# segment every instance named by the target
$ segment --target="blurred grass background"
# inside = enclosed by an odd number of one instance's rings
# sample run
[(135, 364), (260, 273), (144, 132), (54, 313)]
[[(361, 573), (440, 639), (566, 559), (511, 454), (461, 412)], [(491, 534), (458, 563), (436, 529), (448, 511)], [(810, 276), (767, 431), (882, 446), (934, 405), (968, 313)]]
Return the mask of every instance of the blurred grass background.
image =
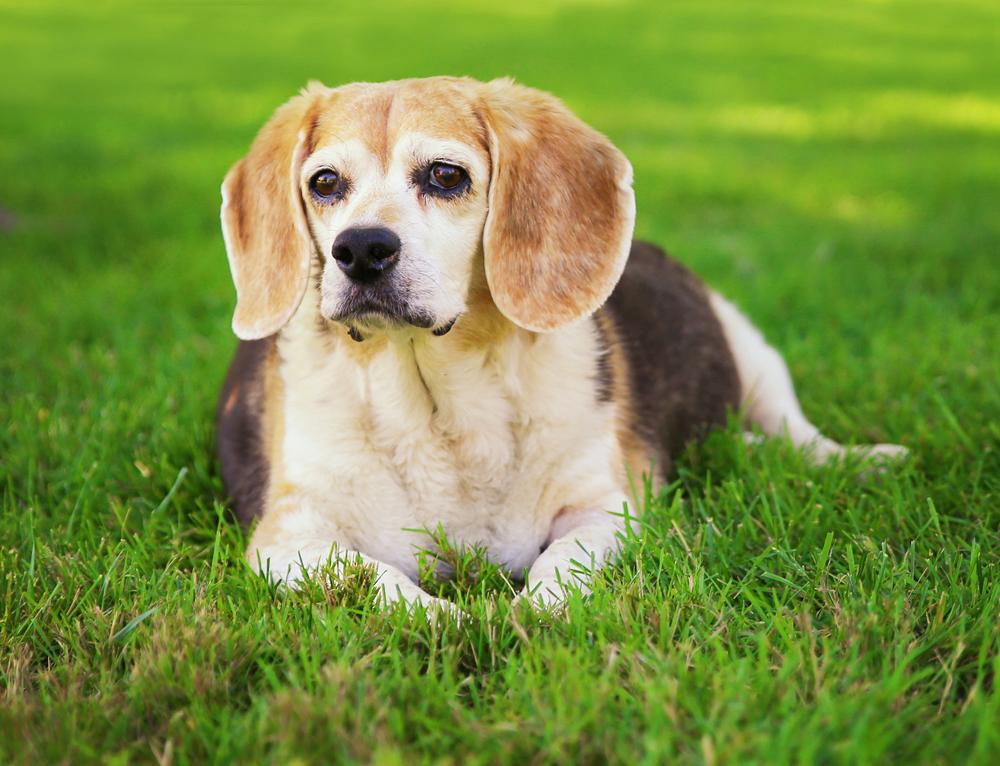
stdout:
[[(996, 652), (1000, 413), (1000, 9), (993, 0), (794, 2), (509, 2), (227, 3), (1, 2), (0, 10), (0, 481), (4, 490), (0, 525), (0, 673), (7, 691), (0, 706), (0, 755), (13, 761), (120, 762), (167, 757), (179, 763), (298, 757), (321, 764), (329, 753), (390, 762), (409, 753), (474, 760), (669, 756), (694, 761), (988, 761), (997, 754)], [(382, 619), (354, 601), (281, 600), (240, 565), (242, 537), (225, 519), (212, 448), (212, 407), (234, 341), (228, 329), (233, 296), (218, 226), (219, 183), (272, 110), (312, 78), (337, 83), (442, 74), (508, 76), (555, 93), (625, 150), (636, 170), (639, 236), (660, 242), (744, 308), (787, 357), (810, 418), (840, 441), (900, 441), (915, 451), (914, 465), (878, 487), (858, 487), (844, 471), (818, 476), (775, 447), (754, 455), (724, 439), (696, 452), (681, 479), (683, 502), (662, 497), (651, 515), (666, 538), (566, 622), (522, 625), (475, 588), (467, 595), (478, 620), (453, 636)], [(802, 591), (824, 549), (836, 584)], [(854, 616), (806, 630), (800, 615), (816, 611)], [(780, 662), (764, 650), (782, 624), (789, 630)], [(607, 676), (624, 646), (645, 658)], [(566, 673), (577, 674), (576, 699), (559, 696)], [(644, 612), (652, 608), (673, 630), (668, 637)], [(866, 645), (872, 666), (851, 652)]]

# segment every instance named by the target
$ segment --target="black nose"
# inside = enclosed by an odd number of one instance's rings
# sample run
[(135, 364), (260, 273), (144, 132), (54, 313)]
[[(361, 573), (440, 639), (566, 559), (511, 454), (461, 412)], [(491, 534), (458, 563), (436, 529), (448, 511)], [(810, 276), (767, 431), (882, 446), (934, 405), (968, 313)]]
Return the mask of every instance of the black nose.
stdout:
[(373, 281), (392, 269), (398, 259), (398, 255), (401, 245), (398, 236), (388, 229), (380, 227), (374, 228), (349, 228), (339, 234), (333, 244), (332, 255), (341, 269), (350, 279), (361, 282)]

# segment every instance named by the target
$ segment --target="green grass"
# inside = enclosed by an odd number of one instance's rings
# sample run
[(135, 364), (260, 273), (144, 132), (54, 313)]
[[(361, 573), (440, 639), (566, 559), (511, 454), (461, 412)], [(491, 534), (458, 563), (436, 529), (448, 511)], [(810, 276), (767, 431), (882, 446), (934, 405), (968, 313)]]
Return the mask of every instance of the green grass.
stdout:
[[(995, 763), (1000, 759), (1000, 583), (1000, 7), (994, 2), (867, 2), (503, 3), (430, 6), (407, 3), (239, 5), (0, 2), (0, 299), (0, 763), (442, 762)], [(471, 616), (463, 625), (434, 625), (373, 609), (365, 577), (288, 594), (268, 586), (241, 562), (245, 537), (227, 518), (213, 452), (213, 402), (234, 343), (228, 329), (233, 296), (218, 226), (218, 183), (271, 110), (312, 77), (331, 84), (438, 73), (515, 77), (558, 94), (623, 148), (635, 164), (640, 235), (664, 244), (747, 310), (789, 359), (807, 413), (834, 439), (903, 442), (915, 459), (873, 483), (858, 482), (850, 466), (816, 471), (782, 444), (746, 448), (733, 427), (690, 452), (672, 489), (651, 501), (643, 533), (587, 599), (573, 599), (563, 619), (511, 613), (509, 588), (496, 569), (465, 554), (457, 582), (428, 585), (459, 600)]]

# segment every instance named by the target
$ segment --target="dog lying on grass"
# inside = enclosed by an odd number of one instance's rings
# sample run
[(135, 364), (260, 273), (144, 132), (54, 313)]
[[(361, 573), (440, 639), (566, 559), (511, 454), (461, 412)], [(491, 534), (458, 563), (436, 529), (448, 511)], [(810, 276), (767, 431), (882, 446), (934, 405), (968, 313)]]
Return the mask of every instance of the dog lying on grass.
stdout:
[[(274, 114), (223, 181), (222, 228), (238, 299), (232, 326), (240, 342), (220, 397), (218, 446), (223, 478), (242, 523), (257, 521), (247, 555), (252, 566), (291, 585), (310, 570), (360, 560), (374, 568), (381, 598), (448, 609), (416, 585), (418, 557), (439, 529), (459, 545), (476, 546), (526, 584), (521, 596), (538, 605), (556, 606), (616, 552), (630, 517), (641, 511), (630, 490), (646, 476), (661, 482), (684, 445), (738, 410), (765, 434), (786, 436), (820, 462), (847, 452), (804, 418), (782, 358), (739, 311), (653, 245), (632, 241), (635, 210), (631, 166), (621, 152), (553, 97), (505, 79), (489, 82), (440, 77), (334, 88), (311, 84)], [(852, 448), (877, 457), (900, 457), (903, 447), (878, 445)]]

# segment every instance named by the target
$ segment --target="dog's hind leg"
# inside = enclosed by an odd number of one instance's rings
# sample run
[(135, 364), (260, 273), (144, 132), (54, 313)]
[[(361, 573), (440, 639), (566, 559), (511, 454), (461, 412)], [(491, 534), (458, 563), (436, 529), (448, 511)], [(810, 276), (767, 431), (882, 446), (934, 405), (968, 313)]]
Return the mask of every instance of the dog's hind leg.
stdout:
[(741, 383), (741, 406), (750, 425), (757, 425), (767, 436), (786, 436), (818, 465), (849, 454), (886, 460), (902, 458), (908, 451), (900, 445), (881, 444), (846, 447), (826, 437), (805, 416), (798, 401), (788, 369), (781, 355), (767, 343), (760, 331), (734, 306), (716, 293), (712, 292), (709, 297), (712, 308), (720, 322), (736, 364)]

